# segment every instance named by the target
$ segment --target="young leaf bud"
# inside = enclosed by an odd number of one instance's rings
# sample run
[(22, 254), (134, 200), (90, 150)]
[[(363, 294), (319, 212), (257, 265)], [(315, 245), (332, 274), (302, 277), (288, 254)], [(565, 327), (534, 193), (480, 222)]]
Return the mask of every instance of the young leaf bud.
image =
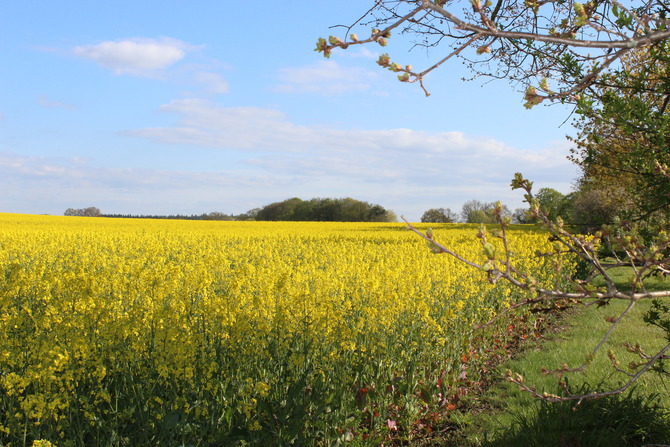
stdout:
[(525, 179), (524, 179), (522, 174), (517, 172), (512, 180), (511, 185), (512, 189), (524, 188), (523, 187), (524, 182), (525, 184)]
[(390, 57), (387, 53), (383, 53), (385, 54), (380, 55), (377, 61), (377, 64), (383, 67), (388, 67), (390, 64)]
[(524, 2), (524, 6), (530, 9), (532, 9), (536, 14), (539, 10), (539, 2), (536, 0), (527, 0)]
[(329, 36), (329, 43), (332, 45), (338, 45), (342, 43), (342, 40), (339, 38), (335, 36)]
[(483, 244), (483, 248), (486, 255), (489, 259), (495, 259), (495, 247), (490, 243), (487, 242)]
[(328, 42), (323, 38), (319, 38), (315, 49), (314, 51), (321, 52), (323, 52), (324, 56), (324, 57), (329, 58), (331, 53), (331, 49), (328, 48)]
[(394, 72), (397, 72), (401, 70), (402, 69), (400, 65), (400, 64), (394, 62), (390, 64), (389, 69), (390, 70)]
[(548, 84), (548, 80), (547, 78), (543, 78), (540, 83), (539, 85), (540, 89), (546, 92), (551, 94), (552, 92), (549, 87)]
[(431, 241), (427, 241), (427, 245), (431, 252), (435, 254), (437, 254), (442, 253), (442, 249), (438, 245)]
[(491, 47), (488, 45), (482, 45), (484, 46), (480, 46), (476, 51), (477, 54), (480, 55), (486, 53), (491, 53)]
[(541, 103), (544, 98), (538, 95), (535, 87), (529, 85), (526, 90), (524, 98), (527, 102), (524, 105), (525, 108), (530, 109), (534, 106)]

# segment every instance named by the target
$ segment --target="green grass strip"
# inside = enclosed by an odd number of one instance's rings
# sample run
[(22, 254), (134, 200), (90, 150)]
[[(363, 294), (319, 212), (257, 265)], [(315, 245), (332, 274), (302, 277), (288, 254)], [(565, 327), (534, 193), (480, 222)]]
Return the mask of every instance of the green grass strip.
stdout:
[[(460, 445), (483, 446), (604, 446), (662, 444), (670, 444), (670, 385), (668, 376), (651, 372), (642, 376), (631, 390), (623, 394), (598, 401), (572, 402), (549, 404), (537, 400), (514, 384), (501, 380), (493, 385), (481, 398), (477, 406), (486, 410), (463, 416), (461, 422), (465, 439), (460, 439)], [(610, 326), (606, 318), (620, 315), (628, 303), (618, 302), (602, 307), (580, 308), (563, 317), (558, 327), (540, 340), (526, 344), (518, 354), (500, 367), (500, 374), (507, 369), (520, 374), (540, 392), (559, 393), (558, 376), (542, 374), (543, 368), (554, 370), (565, 364), (574, 367), (583, 364)], [(652, 303), (641, 302), (626, 316), (587, 367), (586, 372), (570, 373), (564, 376), (572, 392), (605, 390), (618, 387), (625, 382), (626, 376), (614, 370), (608, 352), (613, 351), (623, 368), (638, 357), (622, 348), (623, 342), (638, 343), (649, 353), (665, 344), (664, 334), (658, 329), (643, 323), (642, 317)]]

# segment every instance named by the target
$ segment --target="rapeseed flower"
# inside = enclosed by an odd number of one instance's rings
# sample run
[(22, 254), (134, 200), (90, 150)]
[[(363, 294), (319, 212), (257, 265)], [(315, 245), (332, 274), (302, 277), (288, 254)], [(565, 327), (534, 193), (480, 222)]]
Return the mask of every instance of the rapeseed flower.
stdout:
[[(493, 286), (483, 281), (482, 273), (445, 256), (435, 256), (399, 224), (218, 222), (171, 221), (12, 215), (0, 215), (0, 444), (20, 444), (25, 429), (34, 446), (53, 445), (44, 440), (95, 436), (120, 439), (151, 432), (168, 444), (202, 433), (202, 443), (220, 443), (245, 433), (249, 442), (285, 437), (337, 437), (366, 430), (394, 430), (415, 420), (425, 402), (417, 387), (460, 374), (461, 355), (469, 349), (473, 327), (509, 305), (516, 292), (504, 284)], [(546, 243), (546, 235), (527, 229), (512, 230), (511, 234), (517, 266), (546, 281), (560, 278), (559, 272), (532, 253)], [(484, 255), (475, 241), (476, 228), (465, 224), (434, 227), (436, 238), (470, 259), (483, 263)], [(380, 417), (352, 419), (351, 414), (362, 414), (355, 395), (366, 388), (366, 408), (380, 413)], [(296, 433), (276, 430), (284, 424)]]

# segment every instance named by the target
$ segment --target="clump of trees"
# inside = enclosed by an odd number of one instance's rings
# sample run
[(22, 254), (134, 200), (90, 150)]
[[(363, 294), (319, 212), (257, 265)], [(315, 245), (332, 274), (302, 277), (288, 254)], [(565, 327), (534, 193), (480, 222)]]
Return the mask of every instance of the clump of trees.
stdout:
[(458, 220), (458, 216), (448, 208), (432, 208), (424, 212), (421, 218), (421, 222), (426, 223), (453, 223)]
[[(592, 237), (580, 236), (566, 230), (562, 205), (554, 206), (553, 193), (544, 198), (532, 192), (532, 183), (517, 172), (510, 186), (523, 191), (529, 207), (525, 216), (545, 227), (551, 234), (555, 250), (537, 255), (554, 259), (559, 266), (566, 253), (576, 257), (591, 270), (587, 279), (572, 281), (572, 290), (539, 284), (515, 265), (505, 232), (512, 219), (499, 202), (493, 209), (492, 215), (500, 230), (490, 235), (483, 226), (478, 236), (488, 261), (479, 265), (440, 245), (431, 235), (409, 227), (428, 241), (434, 252), (446, 253), (480, 270), (490, 282), (505, 280), (527, 294), (511, 308), (552, 304), (565, 300), (601, 305), (620, 299), (629, 304), (620, 315), (609, 320), (612, 325), (591, 353), (598, 352), (620, 321), (642, 300), (654, 300), (644, 322), (660, 328), (670, 341), (670, 290), (651, 291), (646, 288), (648, 278), (670, 273), (670, 33), (670, 3), (666, 0), (634, 0), (625, 4), (614, 0), (588, 1), (493, 0), (489, 2), (432, 0), (380, 0), (344, 31), (344, 37), (319, 38), (315, 50), (329, 58), (335, 49), (343, 50), (353, 45), (376, 44), (386, 48), (394, 32), (411, 38), (414, 46), (430, 48), (433, 55), (446, 48), (437, 61), (422, 71), (409, 64), (395, 62), (387, 52), (380, 55), (376, 64), (397, 74), (400, 82), (415, 83), (429, 96), (425, 80), (429, 74), (453, 58), (462, 58), (475, 77), (486, 76), (524, 85), (525, 108), (556, 101), (575, 105), (577, 134), (572, 158), (583, 170), (578, 189), (571, 198), (573, 219), (592, 218), (588, 226)], [(670, 343), (652, 352), (646, 352), (641, 340), (625, 347), (640, 358), (625, 368), (618, 363), (615, 352), (609, 354), (614, 371), (626, 379), (619, 389), (578, 392), (571, 390), (563, 378), (569, 372), (585, 371), (589, 363), (547, 371), (560, 377), (561, 395), (540, 394), (520, 376), (511, 374), (508, 378), (539, 398), (550, 401), (591, 399), (623, 392), (632, 386), (643, 374), (653, 369), (667, 372), (662, 361), (669, 359)], [(628, 289), (620, 290), (610, 269), (627, 265), (634, 276)], [(369, 35), (359, 38), (353, 31), (358, 25), (372, 28)], [(491, 239), (501, 239), (505, 249), (500, 253), (492, 249)], [(606, 286), (597, 288), (592, 281), (598, 276)], [(552, 205), (542, 207), (540, 199)]]
[(90, 207), (86, 208), (78, 208), (80, 209), (69, 208), (64, 212), (64, 216), (68, 216), (91, 217), (98, 217), (102, 216), (100, 209), (96, 207)]
[(270, 204), (256, 211), (254, 216), (255, 220), (264, 221), (327, 221), (350, 222), (397, 222), (397, 216), (391, 211), (386, 209), (382, 206), (349, 198), (334, 199), (330, 198), (314, 198), (310, 200), (304, 200), (297, 198), (293, 198)]
[[(496, 202), (482, 202), (478, 200), (470, 200), (463, 204), (461, 215), (463, 222), (468, 223), (484, 223), (486, 224), (495, 222), (494, 217), (491, 210), (496, 206)], [(506, 217), (512, 215), (506, 205), (503, 205), (503, 212)]]

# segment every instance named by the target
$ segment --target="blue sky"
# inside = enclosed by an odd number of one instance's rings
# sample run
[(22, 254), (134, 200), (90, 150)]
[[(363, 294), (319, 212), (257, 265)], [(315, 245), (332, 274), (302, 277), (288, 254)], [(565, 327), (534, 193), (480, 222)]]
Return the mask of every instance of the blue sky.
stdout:
[[(452, 61), (425, 79), (432, 96), (426, 98), (419, 87), (398, 82), (394, 74), (375, 65), (378, 54), (389, 51), (394, 61), (422, 68), (444, 56), (446, 49), (408, 51), (411, 41), (393, 35), (388, 47), (358, 46), (335, 52), (328, 61), (313, 50), (318, 37), (342, 34), (333, 25), (352, 23), (372, 3), (359, 0), (261, 2), (149, 0), (82, 1), (72, 0), (61, 2), (25, 0), (6, 4), (0, 17), (0, 57), (0, 212), (62, 214), (66, 209), (96, 206), (104, 213), (141, 214), (197, 214), (215, 211), (235, 214), (292, 197), (350, 197), (379, 204), (415, 221), (429, 208), (448, 207), (458, 213), (466, 200), (503, 201), (512, 209), (522, 206), (522, 196), (507, 185), (518, 170), (537, 185), (569, 192), (578, 170), (566, 158), (570, 146), (564, 135), (571, 134), (569, 108), (559, 105), (525, 110), (521, 92), (525, 88), (500, 81), (460, 81), (467, 74), (459, 60)], [(370, 31), (362, 28), (356, 32), (362, 37)]]

